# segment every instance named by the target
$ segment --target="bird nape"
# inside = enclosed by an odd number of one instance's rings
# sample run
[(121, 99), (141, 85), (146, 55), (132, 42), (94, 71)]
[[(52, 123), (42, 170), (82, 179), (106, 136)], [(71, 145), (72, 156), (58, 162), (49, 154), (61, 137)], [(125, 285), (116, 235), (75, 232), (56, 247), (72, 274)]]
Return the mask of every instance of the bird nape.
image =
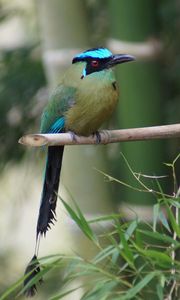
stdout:
[[(72, 60), (72, 64), (63, 75), (59, 84), (52, 94), (48, 103), (43, 112), (41, 119), (41, 124), (40, 133), (53, 133), (53, 134), (71, 131), (78, 135), (82, 135), (87, 136), (96, 132), (104, 121), (110, 117), (118, 101), (118, 91), (113, 67), (119, 64), (135, 60), (133, 56), (125, 54), (117, 54), (113, 55), (108, 49), (102, 47), (98, 48), (93, 48), (76, 55)], [(40, 265), (37, 259), (39, 246), (40, 237), (48, 231), (56, 219), (56, 206), (64, 146), (50, 146), (48, 150), (44, 181), (38, 219), (37, 223), (35, 252), (31, 260), (26, 269), (25, 274), (24, 288), (26, 296), (33, 296), (36, 291), (36, 286), (35, 281), (42, 282), (40, 274)], [(34, 279), (37, 275), (37, 280)]]

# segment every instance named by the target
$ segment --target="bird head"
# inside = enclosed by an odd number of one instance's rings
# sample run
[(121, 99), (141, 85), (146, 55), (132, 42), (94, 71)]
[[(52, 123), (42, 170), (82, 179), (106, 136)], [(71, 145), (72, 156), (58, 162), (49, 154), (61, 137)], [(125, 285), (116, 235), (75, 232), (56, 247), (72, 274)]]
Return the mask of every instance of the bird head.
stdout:
[(135, 60), (135, 57), (132, 56), (127, 54), (114, 54), (114, 55), (106, 48), (101, 47), (99, 48), (95, 48), (89, 49), (75, 56), (72, 61), (73, 64), (80, 63), (85, 63), (84, 66), (81, 76), (81, 80), (82, 79), (89, 75), (93, 73), (102, 71), (103, 70), (107, 70), (119, 64)]

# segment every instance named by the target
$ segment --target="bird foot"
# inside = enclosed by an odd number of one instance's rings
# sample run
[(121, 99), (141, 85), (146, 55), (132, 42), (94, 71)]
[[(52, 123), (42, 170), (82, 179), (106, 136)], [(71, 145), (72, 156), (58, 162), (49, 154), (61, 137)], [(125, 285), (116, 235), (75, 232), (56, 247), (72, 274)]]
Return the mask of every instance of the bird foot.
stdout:
[(97, 137), (96, 138), (96, 144), (100, 144), (101, 142), (101, 135), (99, 131), (95, 131), (97, 132), (93, 133), (93, 136)]
[(75, 142), (77, 142), (77, 135), (72, 131), (68, 131), (68, 132), (71, 136), (72, 140)]

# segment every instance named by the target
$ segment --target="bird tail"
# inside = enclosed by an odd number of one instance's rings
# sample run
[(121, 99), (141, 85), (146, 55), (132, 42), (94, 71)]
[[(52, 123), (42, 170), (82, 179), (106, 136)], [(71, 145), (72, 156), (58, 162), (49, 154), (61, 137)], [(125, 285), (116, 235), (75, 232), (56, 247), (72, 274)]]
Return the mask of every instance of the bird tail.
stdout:
[(56, 211), (55, 213), (56, 208), (57, 196), (59, 184), (61, 168), (64, 148), (64, 146), (52, 146), (48, 148), (48, 152), (46, 166), (44, 182), (38, 219), (37, 223), (36, 240), (35, 252), (33, 257), (29, 263), (25, 271), (25, 275), (24, 286), (25, 290), (24, 294), (29, 297), (33, 296), (36, 292), (36, 285), (34, 282), (31, 286), (30, 284), (34, 279), (34, 277), (39, 276), (37, 281), (42, 282), (42, 278), (38, 275), (41, 271), (39, 262), (37, 259), (39, 244), (41, 235), (45, 235), (50, 228), (51, 224), (53, 224), (56, 219)]
[(50, 146), (52, 147), (48, 147), (48, 152), (46, 166), (44, 182), (39, 213), (37, 225), (37, 238), (39, 234), (45, 235), (46, 233), (50, 228), (51, 224), (53, 224), (56, 219), (56, 214), (55, 212), (56, 208), (57, 196), (59, 184), (60, 176), (64, 146)]

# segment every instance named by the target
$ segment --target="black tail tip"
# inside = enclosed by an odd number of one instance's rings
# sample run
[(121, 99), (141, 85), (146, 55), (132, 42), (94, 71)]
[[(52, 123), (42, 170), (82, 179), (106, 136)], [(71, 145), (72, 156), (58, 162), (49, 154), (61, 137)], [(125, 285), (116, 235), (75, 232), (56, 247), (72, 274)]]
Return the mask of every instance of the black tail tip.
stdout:
[[(33, 283), (36, 276), (41, 272), (40, 265), (39, 261), (38, 260), (36, 255), (35, 254), (29, 263), (26, 268), (24, 276), (25, 275), (27, 275), (25, 280), (24, 281), (24, 295), (27, 297), (32, 297), (36, 294), (37, 290), (36, 283)], [(41, 277), (37, 279), (37, 283), (40, 283), (40, 285), (43, 281), (43, 279)], [(31, 283), (32, 281), (32, 285)]]

